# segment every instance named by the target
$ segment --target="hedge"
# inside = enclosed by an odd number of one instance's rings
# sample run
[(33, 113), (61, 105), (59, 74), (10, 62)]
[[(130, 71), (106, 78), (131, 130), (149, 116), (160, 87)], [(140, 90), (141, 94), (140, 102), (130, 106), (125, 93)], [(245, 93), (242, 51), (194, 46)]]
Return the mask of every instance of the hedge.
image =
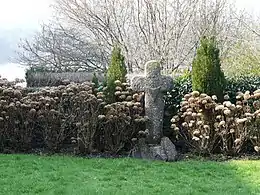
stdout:
[(108, 104), (104, 102), (104, 93), (94, 88), (91, 83), (84, 83), (80, 84), (72, 83), (55, 87), (46, 87), (30, 93), (28, 89), (15, 86), (6, 80), (0, 79), (0, 152), (29, 152), (40, 149), (50, 152), (72, 152), (77, 154), (81, 154), (101, 152), (116, 154), (124, 151), (128, 151), (133, 147), (132, 138), (137, 137), (139, 131), (144, 130), (144, 118), (143, 107), (140, 101), (143, 94), (134, 94), (129, 88), (128, 84), (122, 84), (117, 82), (117, 90), (118, 102)]
[[(79, 154), (107, 152), (113, 154), (117, 154), (122, 152), (131, 150), (133, 146), (133, 140), (139, 136), (139, 132), (145, 131), (145, 123), (147, 119), (144, 116), (144, 98), (143, 93), (134, 93), (128, 83), (115, 82), (116, 86), (116, 101), (110, 104), (104, 102), (106, 87), (95, 88), (96, 84), (88, 83), (72, 83), (55, 87), (46, 87), (39, 89), (22, 88), (4, 79), (0, 79), (0, 152), (6, 152), (10, 151), (19, 152), (29, 152), (39, 148), (53, 152), (58, 152), (69, 151)], [(165, 101), (164, 134), (172, 138), (175, 143), (177, 133), (170, 128), (172, 117), (177, 114), (181, 107), (181, 103), (186, 94), (191, 93), (191, 80), (189, 76), (182, 76), (174, 80), (174, 89), (165, 94)], [(226, 93), (229, 94), (231, 103), (236, 104), (237, 91), (244, 92), (248, 90), (252, 92), (260, 87), (260, 78), (256, 77), (245, 77), (238, 79), (232, 78), (228, 78)]]
[[(179, 108), (183, 97), (187, 94), (192, 92), (192, 85), (191, 76), (189, 75), (183, 75), (185, 76), (180, 76), (174, 79), (174, 88), (170, 91), (165, 94), (166, 107), (170, 110), (172, 114), (176, 114)], [(233, 77), (226, 77), (226, 81), (227, 83), (224, 92), (224, 94), (229, 96), (232, 103), (236, 103), (236, 97), (238, 92), (243, 92), (243, 93), (247, 91), (252, 92), (258, 89), (260, 89), (260, 77), (254, 76), (256, 77), (250, 76), (244, 76), (239, 78)]]

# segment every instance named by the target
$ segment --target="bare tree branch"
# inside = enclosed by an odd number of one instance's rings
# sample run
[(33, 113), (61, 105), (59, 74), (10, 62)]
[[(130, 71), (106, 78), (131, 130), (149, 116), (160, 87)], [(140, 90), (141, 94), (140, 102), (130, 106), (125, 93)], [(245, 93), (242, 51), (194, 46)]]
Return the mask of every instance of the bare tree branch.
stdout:
[(99, 46), (89, 42), (85, 39), (81, 38), (86, 36), (82, 34), (75, 29), (71, 28), (67, 29), (60, 25), (53, 27), (50, 25), (42, 25), (42, 31), (35, 35), (32, 41), (27, 40), (23, 40), (20, 44), (21, 49), (18, 53), (20, 63), (25, 64), (31, 66), (43, 66), (60, 71), (64, 70), (68, 71), (91, 70), (105, 70), (107, 62), (107, 55), (100, 50)]

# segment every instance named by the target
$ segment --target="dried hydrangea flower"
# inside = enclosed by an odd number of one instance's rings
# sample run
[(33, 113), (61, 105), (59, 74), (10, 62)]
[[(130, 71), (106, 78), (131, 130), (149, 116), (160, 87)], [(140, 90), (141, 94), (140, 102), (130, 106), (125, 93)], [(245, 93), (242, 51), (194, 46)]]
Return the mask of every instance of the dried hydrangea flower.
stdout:
[(194, 91), (190, 94), (194, 97), (197, 97), (201, 94), (197, 91)]
[(198, 141), (200, 141), (200, 138), (195, 136), (191, 139), (193, 140)]

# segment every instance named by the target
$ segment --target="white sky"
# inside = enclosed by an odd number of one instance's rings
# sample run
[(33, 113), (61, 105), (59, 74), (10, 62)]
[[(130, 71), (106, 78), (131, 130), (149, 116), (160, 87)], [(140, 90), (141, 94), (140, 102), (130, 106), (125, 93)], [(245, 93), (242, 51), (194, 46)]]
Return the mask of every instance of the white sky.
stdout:
[(259, 14), (260, 12), (260, 0), (234, 0), (239, 8), (245, 8), (247, 11), (257, 13), (255, 14)]
[(47, 19), (50, 15), (50, 10), (49, 5), (52, 0), (0, 0), (0, 28), (2, 29), (23, 28), (23, 29), (30, 28), (37, 28), (38, 24), (42, 21)]

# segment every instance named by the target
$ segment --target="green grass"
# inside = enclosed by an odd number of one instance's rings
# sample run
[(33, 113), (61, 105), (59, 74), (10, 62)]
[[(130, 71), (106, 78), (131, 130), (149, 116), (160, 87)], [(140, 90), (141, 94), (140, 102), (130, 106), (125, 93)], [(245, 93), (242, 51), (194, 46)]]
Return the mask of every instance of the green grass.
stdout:
[(163, 194), (167, 195), (174, 194), (178, 195), (187, 194), (195, 195), (212, 194), (228, 195), (237, 194), (247, 195), (252, 194), (260, 194), (260, 161), (241, 161), (219, 162), (191, 161), (186, 161), (173, 163), (153, 162), (141, 160), (129, 159), (88, 159), (58, 156), (49, 157), (25, 155), (0, 155), (0, 194), (8, 195), (35, 194), (79, 195), (84, 194), (108, 194), (119, 195), (132, 194), (136, 195), (143, 194)]

